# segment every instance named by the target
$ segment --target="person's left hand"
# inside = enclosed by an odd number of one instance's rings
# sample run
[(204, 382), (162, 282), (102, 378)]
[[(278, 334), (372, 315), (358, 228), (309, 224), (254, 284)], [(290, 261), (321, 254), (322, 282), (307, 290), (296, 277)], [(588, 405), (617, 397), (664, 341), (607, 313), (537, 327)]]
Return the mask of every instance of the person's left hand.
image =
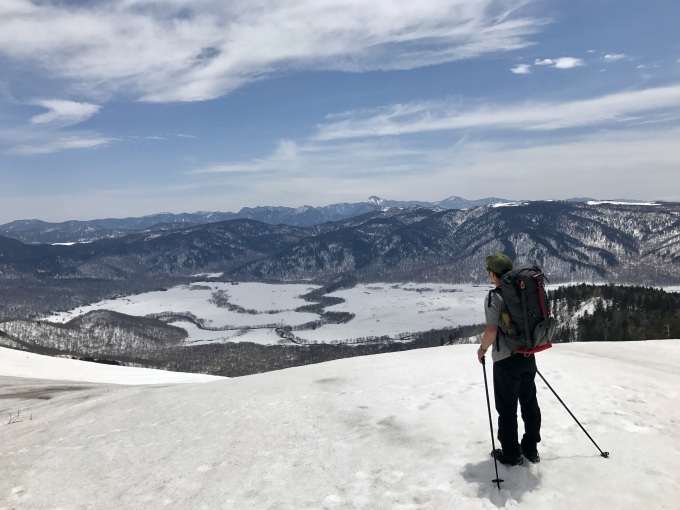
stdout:
[(480, 363), (484, 364), (485, 360), (485, 355), (486, 351), (481, 349), (481, 347), (479, 347), (477, 352), (478, 360)]

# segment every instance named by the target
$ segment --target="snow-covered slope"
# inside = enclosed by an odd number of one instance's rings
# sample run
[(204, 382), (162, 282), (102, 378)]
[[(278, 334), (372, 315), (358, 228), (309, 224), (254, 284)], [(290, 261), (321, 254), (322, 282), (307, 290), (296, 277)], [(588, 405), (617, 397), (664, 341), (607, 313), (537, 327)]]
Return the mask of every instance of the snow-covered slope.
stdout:
[[(623, 343), (587, 343), (560, 345), (539, 355), (539, 369), (610, 458), (604, 459), (548, 389), (539, 381), (539, 399), (543, 416), (542, 463), (512, 468), (500, 467), (501, 491), (491, 481), (494, 475), (482, 366), (476, 361), (474, 345), (461, 345), (350, 359), (204, 384), (129, 387), (1, 377), (0, 416), (20, 409), (22, 421), (0, 424), (0, 509), (129, 509), (133, 508), (216, 509), (566, 509), (599, 508), (621, 509), (676, 508), (680, 492), (680, 421), (678, 415), (680, 376), (680, 342), (672, 340)], [(40, 377), (25, 364), (25, 377)], [(83, 365), (73, 365), (72, 373), (76, 379)], [(0, 361), (0, 374), (7, 374), (7, 364)], [(491, 383), (491, 362), (486, 370)]]
[[(225, 379), (218, 376), (119, 366), (46, 356), (0, 347), (0, 376), (43, 379), (62, 381), (102, 383), (129, 385), (168, 384), (206, 382), (210, 382)], [(0, 409), (2, 409), (2, 395), (0, 391)]]

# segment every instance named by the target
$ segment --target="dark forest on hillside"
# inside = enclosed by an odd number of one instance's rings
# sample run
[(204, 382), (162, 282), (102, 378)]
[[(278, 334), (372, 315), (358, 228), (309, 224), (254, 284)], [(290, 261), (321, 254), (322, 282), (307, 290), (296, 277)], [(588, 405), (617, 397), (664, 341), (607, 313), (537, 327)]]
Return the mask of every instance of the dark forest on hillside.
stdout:
[[(603, 286), (582, 284), (562, 287), (548, 293), (556, 317), (561, 322), (560, 341), (620, 341), (680, 338), (680, 293), (671, 293), (652, 287), (607, 285)], [(593, 302), (594, 306), (593, 311), (586, 311), (574, 327), (566, 323), (587, 302)]]

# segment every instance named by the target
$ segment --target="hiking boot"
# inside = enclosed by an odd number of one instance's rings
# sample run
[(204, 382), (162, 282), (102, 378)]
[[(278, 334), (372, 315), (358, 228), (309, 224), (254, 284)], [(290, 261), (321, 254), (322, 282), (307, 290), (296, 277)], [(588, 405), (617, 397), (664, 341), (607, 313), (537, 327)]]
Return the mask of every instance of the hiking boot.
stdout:
[(499, 463), (510, 466), (522, 465), (524, 462), (523, 458), (521, 454), (514, 456), (509, 456), (504, 453), (502, 449), (496, 449), (491, 452), (491, 456), (495, 458)]
[(523, 456), (528, 460), (533, 463), (539, 463), (540, 461), (540, 457), (538, 452), (536, 448), (532, 450), (526, 448), (520, 447), (520, 450)]

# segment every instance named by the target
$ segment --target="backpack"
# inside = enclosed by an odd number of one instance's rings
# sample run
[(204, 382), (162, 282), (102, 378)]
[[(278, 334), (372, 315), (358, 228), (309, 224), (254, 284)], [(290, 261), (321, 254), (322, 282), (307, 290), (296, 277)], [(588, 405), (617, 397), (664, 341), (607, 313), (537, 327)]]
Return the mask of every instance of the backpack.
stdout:
[[(499, 327), (510, 351), (514, 354), (532, 354), (552, 347), (552, 340), (556, 336), (557, 322), (551, 315), (543, 282), (547, 279), (539, 267), (533, 266), (514, 269), (503, 274), (501, 286), (489, 291), (489, 307), (491, 303), (491, 292), (497, 292), (502, 296), (504, 304), (502, 315), (502, 323)], [(501, 348), (497, 343), (497, 349)]]

